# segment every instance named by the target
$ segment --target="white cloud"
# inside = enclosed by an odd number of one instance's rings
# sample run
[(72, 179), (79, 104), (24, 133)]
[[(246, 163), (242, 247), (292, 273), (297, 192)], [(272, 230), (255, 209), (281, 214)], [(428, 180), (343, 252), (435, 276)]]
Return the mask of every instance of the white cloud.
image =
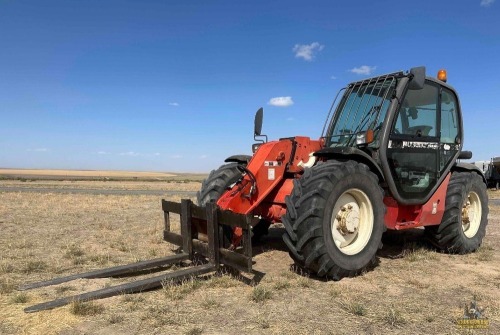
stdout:
[(352, 68), (354, 69), (348, 70), (351, 72), (360, 75), (369, 75), (373, 73), (374, 70), (375, 72), (376, 66), (361, 65), (363, 66)]
[(289, 117), (285, 120), (289, 121), (293, 121), (296, 119), (292, 117)]
[(120, 156), (139, 156), (140, 154), (136, 152), (132, 151), (128, 151), (128, 152), (119, 153)]
[(178, 107), (179, 105), (179, 103), (175, 102), (170, 102), (169, 105), (171, 106)]
[(104, 155), (109, 154), (107, 152), (103, 151), (99, 151), (96, 153), (100, 155)]
[(484, 7), (488, 7), (494, 3), (496, 1), (494, 0), (481, 0), (480, 5), (480, 6)]
[(203, 159), (209, 158), (208, 157), (208, 155), (202, 155), (198, 158)]
[(160, 156), (161, 154), (157, 152), (152, 155), (156, 156)]
[(333, 80), (336, 80), (337, 78), (337, 77), (332, 75), (330, 78)]
[(310, 45), (304, 44), (305, 45), (297, 44), (292, 49), (295, 54), (296, 59), (297, 58), (302, 58), (307, 61), (312, 61), (315, 56), (316, 53), (322, 50), (323, 50), (324, 46), (317, 42), (312, 42), (314, 43), (308, 44)]
[(275, 97), (270, 99), (268, 103), (270, 105), (280, 107), (287, 107), (293, 105), (294, 103), (292, 99), (292, 97), (288, 96), (284, 97)]
[(170, 158), (174, 159), (178, 159), (182, 158), (182, 155), (177, 154), (175, 155), (170, 156)]

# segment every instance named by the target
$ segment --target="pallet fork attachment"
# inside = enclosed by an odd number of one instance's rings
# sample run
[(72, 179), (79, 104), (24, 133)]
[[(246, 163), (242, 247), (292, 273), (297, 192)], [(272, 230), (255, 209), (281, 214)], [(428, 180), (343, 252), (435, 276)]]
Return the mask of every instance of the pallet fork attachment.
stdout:
[[(180, 203), (162, 200), (165, 221), (164, 240), (181, 247), (181, 252), (175, 255), (98, 270), (66, 276), (44, 281), (21, 285), (17, 290), (26, 290), (59, 284), (82, 278), (88, 279), (109, 277), (133, 273), (143, 270), (155, 269), (193, 259), (195, 254), (207, 258), (207, 263), (170, 272), (144, 279), (85, 293), (38, 304), (23, 309), (27, 313), (51, 309), (69, 304), (76, 301), (87, 301), (109, 297), (121, 294), (136, 293), (161, 287), (164, 281), (180, 282), (189, 278), (217, 271), (222, 264), (247, 272), (252, 272), (252, 266), (251, 229), (252, 217), (221, 210), (213, 203), (209, 203), (204, 207), (195, 206), (190, 200), (183, 199)], [(242, 228), (243, 234), (242, 253), (223, 248), (219, 238), (222, 233), (222, 225)], [(200, 222), (206, 222), (208, 242), (204, 242), (193, 236), (192, 226), (195, 221)], [(170, 231), (170, 213), (180, 214), (181, 235)]]
[[(251, 229), (254, 218), (250, 215), (244, 215), (219, 209), (214, 203), (208, 203), (205, 208), (194, 205), (190, 200), (182, 200), (181, 204), (173, 202), (162, 200), (162, 207), (165, 214), (165, 219), (164, 240), (168, 242), (182, 247), (183, 251), (192, 257), (193, 253), (197, 253), (207, 257), (210, 262), (217, 265), (224, 264), (239, 270), (246, 272), (252, 272), (252, 260)], [(243, 229), (242, 246), (242, 253), (232, 251), (223, 247), (222, 238), (223, 225), (233, 228), (239, 227)], [(203, 238), (191, 230), (195, 221), (207, 223), (207, 230), (208, 244), (201, 241)], [(170, 213), (181, 213), (181, 235), (171, 232), (170, 227)]]

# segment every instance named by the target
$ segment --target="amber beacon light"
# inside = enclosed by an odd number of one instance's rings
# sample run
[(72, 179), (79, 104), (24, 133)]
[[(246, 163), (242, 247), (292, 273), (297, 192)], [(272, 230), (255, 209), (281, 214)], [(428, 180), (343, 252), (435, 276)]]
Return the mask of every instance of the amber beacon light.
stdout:
[(448, 81), (447, 80), (447, 74), (446, 70), (442, 69), (438, 71), (438, 79), (444, 82)]

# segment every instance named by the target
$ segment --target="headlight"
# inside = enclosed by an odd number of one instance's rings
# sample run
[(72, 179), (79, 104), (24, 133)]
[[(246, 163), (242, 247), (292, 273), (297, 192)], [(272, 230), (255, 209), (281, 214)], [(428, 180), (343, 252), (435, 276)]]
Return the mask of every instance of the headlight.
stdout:
[(372, 129), (368, 129), (367, 131), (360, 132), (357, 134), (356, 135), (356, 143), (358, 146), (363, 145), (369, 144), (369, 143), (373, 142), (374, 138), (374, 133)]

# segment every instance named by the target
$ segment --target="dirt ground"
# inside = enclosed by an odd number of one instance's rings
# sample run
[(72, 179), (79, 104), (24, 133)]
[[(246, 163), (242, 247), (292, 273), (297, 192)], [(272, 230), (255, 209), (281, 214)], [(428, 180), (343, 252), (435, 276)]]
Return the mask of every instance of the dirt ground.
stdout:
[[(171, 254), (173, 247), (162, 241), (163, 217), (159, 197), (150, 195), (102, 195), (19, 192), (0, 191), (0, 334), (288, 334), (500, 334), (500, 201), (491, 201), (487, 233), (482, 246), (477, 252), (467, 255), (451, 255), (437, 252), (422, 240), (422, 229), (385, 233), (383, 249), (378, 254), (379, 265), (360, 276), (335, 282), (317, 279), (291, 270), (292, 262), (281, 239), (283, 228), (278, 226), (271, 229), (270, 235), (254, 248), (255, 269), (265, 274), (262, 278), (244, 274), (241, 278), (229, 273), (189, 280), (177, 286), (166, 283), (162, 289), (131, 295), (122, 295), (89, 303), (78, 303), (48, 311), (25, 314), (22, 309), (37, 303), (125, 282), (132, 278), (117, 278), (75, 281), (50, 287), (21, 292), (15, 289), (19, 284)], [(489, 328), (485, 330), (466, 330), (458, 328), (456, 323), (463, 315), (464, 307), (475, 299), (489, 321)], [(157, 187), (150, 183), (116, 182), (112, 188), (135, 189)], [(201, 185), (197, 182), (184, 183), (168, 183), (169, 188), (195, 192)], [(80, 188), (111, 187), (105, 182), (80, 182), (75, 185)], [(0, 186), (28, 185), (26, 182), (1, 180)], [(49, 187), (68, 187), (66, 182), (52, 182), (43, 184)], [(500, 199), (500, 192), (489, 191), (490, 199)]]

